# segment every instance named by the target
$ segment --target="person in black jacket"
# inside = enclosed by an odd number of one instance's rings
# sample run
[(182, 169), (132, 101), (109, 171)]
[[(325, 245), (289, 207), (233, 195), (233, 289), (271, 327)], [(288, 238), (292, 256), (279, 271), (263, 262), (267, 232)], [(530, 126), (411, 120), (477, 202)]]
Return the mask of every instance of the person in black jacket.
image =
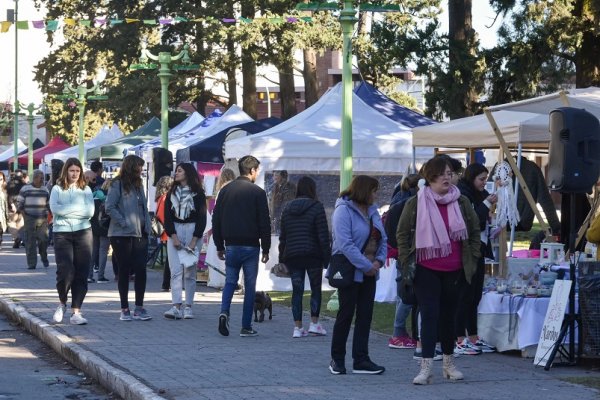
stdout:
[[(309, 333), (322, 336), (326, 335), (326, 331), (319, 322), (323, 268), (328, 266), (331, 253), (328, 225), (323, 204), (317, 200), (315, 181), (309, 177), (305, 176), (298, 181), (295, 199), (288, 203), (282, 212), (279, 241), (279, 262), (286, 264), (290, 271), (293, 291), (292, 298), (292, 312), (295, 323), (293, 338), (306, 337)], [(308, 274), (311, 290), (310, 306), (311, 310), (311, 321), (308, 332), (302, 327), (302, 303), (306, 274)]]
[[(164, 214), (164, 229), (168, 237), (167, 246), (168, 261), (171, 272), (171, 283), (172, 307), (163, 314), (165, 318), (174, 319), (193, 319), (192, 307), (196, 287), (196, 272), (198, 261), (200, 243), (206, 226), (206, 197), (197, 173), (191, 163), (180, 163), (175, 170), (175, 177), (171, 188), (165, 199)], [(185, 306), (182, 311), (182, 284), (185, 284)]]
[(475, 162), (466, 168), (463, 176), (457, 185), (461, 193), (469, 199), (479, 219), (481, 234), (481, 256), (478, 260), (477, 268), (469, 285), (463, 273), (460, 278), (459, 301), (455, 322), (457, 342), (454, 350), (455, 354), (476, 355), (482, 352), (494, 352), (495, 348), (477, 335), (477, 325), (478, 305), (481, 300), (485, 273), (484, 262), (485, 255), (491, 256), (491, 246), (488, 235), (490, 209), (497, 201), (497, 195), (488, 193), (485, 187), (488, 177), (488, 171), (486, 167)]
[(268, 263), (271, 243), (271, 233), (268, 203), (265, 191), (253, 183), (257, 180), (260, 162), (253, 156), (248, 155), (241, 158), (238, 163), (240, 176), (221, 189), (214, 208), (212, 218), (213, 240), (217, 249), (217, 256), (226, 263), (226, 280), (222, 296), (221, 312), (219, 316), (219, 333), (224, 336), (229, 336), (229, 318), (231, 301), (238, 282), (239, 272), (243, 267), (244, 277), (244, 295), (241, 336), (245, 337), (254, 336), (258, 334), (252, 327), (252, 316), (255, 297), (255, 290), (258, 271), (259, 253), (262, 246), (261, 263)]

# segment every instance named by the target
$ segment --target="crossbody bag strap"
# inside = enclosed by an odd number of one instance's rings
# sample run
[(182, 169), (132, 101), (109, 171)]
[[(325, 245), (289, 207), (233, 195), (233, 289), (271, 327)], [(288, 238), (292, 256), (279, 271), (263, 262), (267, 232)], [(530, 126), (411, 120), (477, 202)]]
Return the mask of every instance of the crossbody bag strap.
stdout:
[(373, 221), (372, 216), (369, 221), (370, 221), (370, 223), (368, 235), (366, 240), (363, 246), (362, 245), (361, 253), (364, 253), (365, 250), (370, 238), (373, 226)]

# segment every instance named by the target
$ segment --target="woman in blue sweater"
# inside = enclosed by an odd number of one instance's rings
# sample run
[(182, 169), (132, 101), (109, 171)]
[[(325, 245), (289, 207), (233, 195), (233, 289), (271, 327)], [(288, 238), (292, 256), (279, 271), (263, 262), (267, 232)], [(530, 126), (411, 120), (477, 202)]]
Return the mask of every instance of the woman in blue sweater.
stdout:
[(81, 315), (81, 307), (87, 292), (87, 278), (90, 265), (92, 250), (92, 235), (90, 219), (94, 213), (94, 203), (93, 196), (83, 177), (83, 170), (80, 161), (76, 158), (69, 158), (64, 165), (57, 183), (52, 189), (50, 197), (50, 208), (54, 216), (53, 229), (55, 256), (57, 267), (57, 280), (56, 287), (58, 292), (60, 303), (55, 312), (53, 318), (56, 323), (62, 322), (64, 316), (69, 291), (71, 291), (72, 300), (71, 307), (73, 312), (69, 323), (79, 325), (86, 324), (87, 320)]
[(338, 289), (339, 309), (334, 326), (332, 335), (330, 372), (335, 375), (346, 374), (345, 362), (346, 344), (353, 318), (356, 316), (352, 347), (353, 373), (360, 374), (382, 374), (386, 369), (372, 362), (369, 356), (368, 343), (373, 310), (378, 272), (384, 265), (387, 254), (387, 237), (377, 207), (374, 202), (379, 183), (377, 179), (364, 175), (357, 175), (351, 182), (349, 187), (341, 193), (336, 203), (332, 219), (332, 255), (343, 254), (355, 268), (354, 281), (349, 287)]

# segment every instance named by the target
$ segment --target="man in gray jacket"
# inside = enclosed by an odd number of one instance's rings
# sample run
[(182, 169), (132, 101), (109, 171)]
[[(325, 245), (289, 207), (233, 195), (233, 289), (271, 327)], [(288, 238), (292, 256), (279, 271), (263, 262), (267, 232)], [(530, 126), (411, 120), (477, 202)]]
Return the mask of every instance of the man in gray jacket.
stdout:
[(48, 224), (49, 194), (48, 189), (43, 184), (44, 174), (40, 169), (33, 172), (33, 182), (22, 187), (17, 198), (17, 210), (23, 214), (24, 220), (25, 246), (27, 259), (28, 269), (35, 269), (37, 264), (37, 252), (39, 252), (43, 264), (46, 269), (49, 265), (47, 253), (48, 241)]

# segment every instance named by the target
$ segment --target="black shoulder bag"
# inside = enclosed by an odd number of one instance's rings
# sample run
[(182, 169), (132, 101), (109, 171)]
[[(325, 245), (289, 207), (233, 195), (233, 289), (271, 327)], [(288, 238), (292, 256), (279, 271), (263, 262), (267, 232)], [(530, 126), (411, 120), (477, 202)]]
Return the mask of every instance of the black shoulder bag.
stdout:
[[(354, 273), (356, 268), (348, 259), (344, 254), (340, 253), (338, 254), (333, 254), (330, 259), (329, 268), (328, 281), (330, 286), (339, 289), (349, 287), (354, 281)], [(370, 219), (370, 224), (369, 235), (360, 252), (363, 253), (369, 241), (373, 224), (372, 219)]]

